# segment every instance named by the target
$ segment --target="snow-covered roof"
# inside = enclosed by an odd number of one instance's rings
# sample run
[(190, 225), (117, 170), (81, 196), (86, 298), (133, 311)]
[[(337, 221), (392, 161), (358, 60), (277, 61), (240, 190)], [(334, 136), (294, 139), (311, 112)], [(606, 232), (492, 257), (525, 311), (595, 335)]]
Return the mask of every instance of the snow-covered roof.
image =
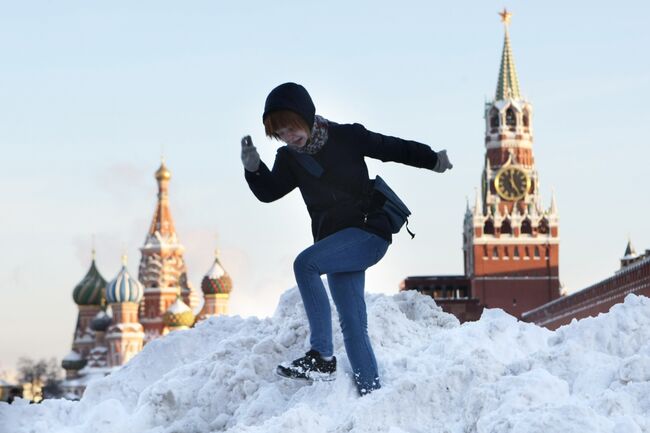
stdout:
[(232, 280), (221, 264), (218, 251), (215, 254), (215, 259), (212, 265), (201, 281), (201, 288), (204, 294), (215, 294), (219, 293), (226, 294), (231, 292), (232, 288)]
[(81, 355), (80, 354), (73, 350), (72, 349), (63, 359), (63, 361), (78, 361), (82, 359)]
[(206, 277), (211, 278), (217, 278), (221, 277), (226, 274), (226, 273), (221, 264), (218, 258), (215, 260), (210, 268), (205, 275)]
[(163, 315), (163, 323), (167, 326), (172, 328), (183, 327), (191, 327), (195, 321), (195, 316), (190, 307), (183, 302), (179, 295), (176, 300), (167, 310)]

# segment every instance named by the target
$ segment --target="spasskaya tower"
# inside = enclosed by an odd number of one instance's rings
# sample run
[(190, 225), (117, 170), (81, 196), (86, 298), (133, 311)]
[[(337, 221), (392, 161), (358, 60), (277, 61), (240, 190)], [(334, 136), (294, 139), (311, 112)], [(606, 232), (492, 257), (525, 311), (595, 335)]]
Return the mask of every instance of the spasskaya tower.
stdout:
[(533, 155), (533, 108), (530, 102), (521, 95), (508, 30), (511, 14), (505, 10), (500, 14), (505, 28), (504, 44), (495, 98), (485, 106), (485, 150), (484, 167), (481, 178), (481, 190), (477, 193), (473, 209), (467, 208), (464, 223), (464, 259), (465, 275), (470, 279), (472, 296), (487, 308), (501, 308), (518, 318), (523, 313), (559, 297), (559, 243), (557, 206), (554, 194), (548, 208), (544, 209), (540, 195), (540, 182)]

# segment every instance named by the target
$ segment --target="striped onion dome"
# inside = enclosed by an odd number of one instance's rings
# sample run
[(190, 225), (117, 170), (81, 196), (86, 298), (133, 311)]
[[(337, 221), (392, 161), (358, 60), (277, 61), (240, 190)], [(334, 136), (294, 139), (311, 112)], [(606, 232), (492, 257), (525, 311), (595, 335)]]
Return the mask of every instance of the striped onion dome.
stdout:
[(123, 257), (123, 265), (115, 279), (108, 283), (106, 290), (106, 299), (109, 304), (114, 303), (122, 303), (126, 302), (139, 303), (143, 297), (144, 289), (141, 283), (130, 275), (126, 267), (126, 257)]
[(179, 295), (176, 300), (163, 315), (163, 322), (165, 326), (172, 328), (188, 327), (188, 328), (193, 326), (195, 321), (195, 316), (191, 309), (182, 300)]
[(78, 305), (101, 305), (103, 293), (102, 293), (106, 286), (106, 280), (101, 275), (97, 269), (93, 252), (93, 259), (90, 268), (85, 276), (77, 286), (73, 289), (73, 300)]
[(215, 259), (211, 267), (202, 280), (201, 284), (201, 288), (204, 294), (229, 294), (232, 289), (232, 279), (224, 269), (220, 263), (218, 250), (215, 254)]

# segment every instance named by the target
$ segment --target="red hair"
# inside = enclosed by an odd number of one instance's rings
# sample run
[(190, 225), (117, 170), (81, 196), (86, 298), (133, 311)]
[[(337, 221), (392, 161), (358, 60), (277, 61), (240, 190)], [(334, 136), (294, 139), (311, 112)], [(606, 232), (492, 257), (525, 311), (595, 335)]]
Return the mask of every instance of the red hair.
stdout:
[(284, 128), (291, 127), (304, 130), (309, 134), (311, 129), (307, 124), (307, 123), (301, 116), (294, 112), (289, 110), (279, 110), (268, 113), (264, 119), (265, 133), (268, 137), (280, 140), (280, 138), (276, 133), (277, 130)]

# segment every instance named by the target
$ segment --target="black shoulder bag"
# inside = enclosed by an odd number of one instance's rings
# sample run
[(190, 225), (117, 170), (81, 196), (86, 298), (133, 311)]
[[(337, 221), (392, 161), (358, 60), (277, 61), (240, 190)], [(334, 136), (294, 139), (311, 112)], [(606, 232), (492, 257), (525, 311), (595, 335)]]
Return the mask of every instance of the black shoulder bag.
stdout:
[[(407, 231), (413, 239), (416, 235), (408, 229), (408, 218), (411, 214), (410, 210), (398, 196), (379, 175), (375, 179), (370, 181), (372, 190), (385, 198), (383, 206), (380, 208), (387, 214), (390, 224), (392, 233), (397, 234), (405, 224)], [(324, 173), (324, 169), (317, 160), (310, 155), (298, 152), (288, 147), (291, 153), (305, 170), (313, 176), (320, 179)], [(356, 194), (339, 185), (336, 185), (331, 182), (324, 181), (329, 185), (338, 190), (354, 196)]]

